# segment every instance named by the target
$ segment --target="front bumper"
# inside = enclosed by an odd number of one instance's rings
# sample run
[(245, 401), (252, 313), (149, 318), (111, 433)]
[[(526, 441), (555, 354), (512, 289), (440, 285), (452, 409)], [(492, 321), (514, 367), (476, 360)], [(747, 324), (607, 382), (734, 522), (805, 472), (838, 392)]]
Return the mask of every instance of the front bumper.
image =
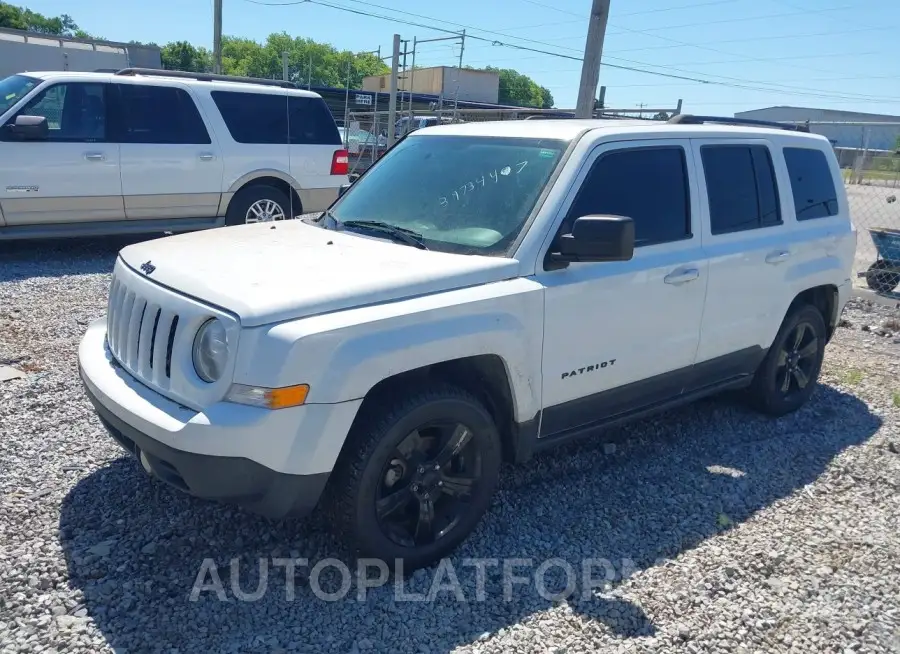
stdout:
[(206, 455), (183, 451), (161, 444), (123, 421), (101, 404), (85, 384), (85, 390), (101, 421), (111, 436), (131, 455), (139, 459), (148, 472), (169, 485), (196, 497), (237, 504), (255, 513), (274, 519), (279, 519), (288, 515), (297, 516), (307, 515), (315, 508), (329, 477), (328, 473), (294, 475), (276, 472), (246, 458)]
[(100, 320), (91, 324), (79, 347), (79, 369), (86, 392), (107, 430), (129, 452), (139, 457), (144, 454), (142, 462), (162, 481), (198, 497), (234, 503), (271, 518), (308, 513), (317, 503), (362, 400), (328, 405), (308, 405), (275, 411), (223, 402), (215, 403), (199, 412), (182, 406), (139, 383), (114, 360), (105, 342), (105, 322)]

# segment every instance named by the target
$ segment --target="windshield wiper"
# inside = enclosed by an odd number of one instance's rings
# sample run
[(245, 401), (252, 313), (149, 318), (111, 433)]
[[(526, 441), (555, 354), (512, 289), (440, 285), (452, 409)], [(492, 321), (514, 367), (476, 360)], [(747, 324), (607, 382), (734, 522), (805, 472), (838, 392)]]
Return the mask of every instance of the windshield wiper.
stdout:
[(361, 220), (338, 221), (343, 227), (367, 229), (384, 232), (393, 236), (398, 240), (409, 245), (419, 249), (428, 250), (427, 246), (423, 243), (423, 236), (417, 232), (381, 221)]

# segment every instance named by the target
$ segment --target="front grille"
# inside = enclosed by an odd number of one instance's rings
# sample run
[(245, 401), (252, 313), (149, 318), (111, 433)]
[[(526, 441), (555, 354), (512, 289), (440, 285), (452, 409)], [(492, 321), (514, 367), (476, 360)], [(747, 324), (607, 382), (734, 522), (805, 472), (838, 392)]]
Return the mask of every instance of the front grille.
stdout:
[(179, 315), (156, 304), (150, 303), (137, 292), (131, 289), (119, 278), (114, 278), (110, 291), (108, 311), (107, 337), (110, 350), (119, 363), (135, 376), (160, 388), (167, 388), (171, 375), (172, 356), (179, 322)]

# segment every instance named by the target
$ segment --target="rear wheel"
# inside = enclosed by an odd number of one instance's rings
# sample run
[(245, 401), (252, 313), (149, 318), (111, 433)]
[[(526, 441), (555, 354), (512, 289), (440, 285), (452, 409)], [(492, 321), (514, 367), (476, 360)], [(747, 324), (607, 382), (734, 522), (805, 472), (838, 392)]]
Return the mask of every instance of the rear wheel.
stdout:
[(490, 414), (477, 399), (461, 388), (439, 384), (410, 394), (360, 417), (350, 437), (349, 450), (341, 457), (331, 480), (331, 493), (326, 508), (344, 536), (350, 540), (360, 556), (380, 559), (393, 569), (401, 559), (404, 570), (411, 570), (434, 563), (454, 550), (474, 529), (489, 505), (498, 480), (501, 461), (500, 438)]
[(821, 369), (827, 337), (825, 323), (821, 313), (815, 306), (805, 305), (791, 311), (783, 323), (767, 355), (755, 375), (750, 391), (753, 402), (758, 409), (771, 416), (781, 416), (797, 410), (809, 399), (815, 387)]
[(226, 216), (226, 224), (230, 226), (263, 222), (271, 222), (284, 220), (292, 218), (291, 207), (289, 199), (280, 189), (267, 185), (252, 185), (244, 188), (237, 192), (229, 204)]

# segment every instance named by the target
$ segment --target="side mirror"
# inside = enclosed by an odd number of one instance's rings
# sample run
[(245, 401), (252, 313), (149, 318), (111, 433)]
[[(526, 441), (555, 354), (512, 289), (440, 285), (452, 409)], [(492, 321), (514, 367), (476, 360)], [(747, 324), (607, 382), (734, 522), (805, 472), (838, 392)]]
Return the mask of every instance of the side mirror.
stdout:
[(352, 184), (344, 184), (339, 187), (338, 194), (339, 198), (343, 196), (349, 189), (351, 185)]
[(589, 215), (575, 220), (570, 233), (559, 236), (549, 254), (551, 260), (558, 263), (626, 261), (632, 259), (635, 242), (634, 221), (628, 217), (608, 215)]
[(46, 117), (40, 116), (19, 115), (12, 124), (7, 124), (7, 128), (14, 138), (21, 140), (46, 140), (50, 134)]

